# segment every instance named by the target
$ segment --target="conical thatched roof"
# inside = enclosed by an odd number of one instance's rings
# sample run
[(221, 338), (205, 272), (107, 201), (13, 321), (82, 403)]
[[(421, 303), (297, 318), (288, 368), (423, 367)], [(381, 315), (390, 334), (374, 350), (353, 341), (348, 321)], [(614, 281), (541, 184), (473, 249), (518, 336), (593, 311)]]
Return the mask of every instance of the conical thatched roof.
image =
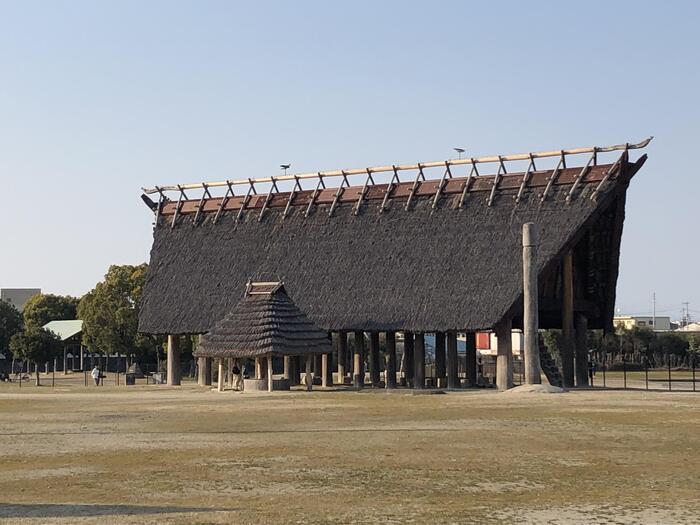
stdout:
[(313, 353), (331, 353), (331, 348), (328, 334), (317, 327), (294, 303), (287, 294), (281, 282), (264, 282), (262, 283), (249, 283), (246, 288), (245, 296), (224, 318), (217, 322), (209, 332), (202, 336), (195, 354), (198, 357), (223, 357), (242, 358), (269, 355), (299, 355)]

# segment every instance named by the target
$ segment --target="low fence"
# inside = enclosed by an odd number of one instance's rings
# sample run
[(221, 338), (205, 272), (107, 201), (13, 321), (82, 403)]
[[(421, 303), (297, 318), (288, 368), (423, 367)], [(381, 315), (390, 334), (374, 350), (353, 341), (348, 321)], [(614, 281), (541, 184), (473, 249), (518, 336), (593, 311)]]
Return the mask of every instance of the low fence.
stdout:
[(640, 363), (629, 363), (623, 360), (612, 365), (605, 362), (599, 363), (595, 362), (593, 368), (593, 374), (588, 373), (591, 380), (591, 386), (608, 388), (686, 392), (700, 392), (700, 378), (697, 369), (697, 359), (691, 359), (689, 368), (672, 367), (670, 363), (664, 368), (649, 366), (648, 362)]

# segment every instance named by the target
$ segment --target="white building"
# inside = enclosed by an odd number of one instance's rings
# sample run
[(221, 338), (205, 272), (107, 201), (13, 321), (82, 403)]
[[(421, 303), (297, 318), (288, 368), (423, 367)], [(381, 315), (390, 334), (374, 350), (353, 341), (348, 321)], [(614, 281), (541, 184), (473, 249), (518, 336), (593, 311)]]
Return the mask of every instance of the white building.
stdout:
[(647, 328), (657, 331), (671, 331), (671, 321), (670, 317), (664, 316), (656, 316), (655, 318), (651, 316), (615, 316), (613, 320), (614, 327), (622, 327), (626, 329), (630, 329), (634, 327)]

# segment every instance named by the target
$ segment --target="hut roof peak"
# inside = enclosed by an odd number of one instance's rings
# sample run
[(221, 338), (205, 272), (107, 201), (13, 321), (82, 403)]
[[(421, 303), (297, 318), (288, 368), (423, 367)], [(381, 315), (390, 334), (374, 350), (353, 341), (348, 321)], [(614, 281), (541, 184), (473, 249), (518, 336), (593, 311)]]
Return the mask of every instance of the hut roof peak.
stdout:
[(286, 293), (283, 282), (279, 281), (275, 281), (253, 282), (249, 280), (246, 286), (245, 296), (260, 295), (272, 295), (278, 292)]

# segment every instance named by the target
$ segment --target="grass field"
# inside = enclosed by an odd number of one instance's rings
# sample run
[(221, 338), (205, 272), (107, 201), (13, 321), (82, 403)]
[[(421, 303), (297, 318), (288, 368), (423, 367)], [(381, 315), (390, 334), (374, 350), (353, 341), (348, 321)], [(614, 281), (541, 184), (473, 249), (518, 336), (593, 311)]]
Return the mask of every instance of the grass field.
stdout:
[(76, 384), (53, 389), (1, 384), (0, 389), (0, 521), (11, 523), (346, 523), (700, 523), (700, 394), (627, 391), (584, 391), (561, 394), (502, 394), (492, 391), (468, 391), (436, 395), (413, 395), (409, 393), (326, 391), (261, 394), (218, 393), (189, 384), (179, 388), (153, 386), (85, 388)]

